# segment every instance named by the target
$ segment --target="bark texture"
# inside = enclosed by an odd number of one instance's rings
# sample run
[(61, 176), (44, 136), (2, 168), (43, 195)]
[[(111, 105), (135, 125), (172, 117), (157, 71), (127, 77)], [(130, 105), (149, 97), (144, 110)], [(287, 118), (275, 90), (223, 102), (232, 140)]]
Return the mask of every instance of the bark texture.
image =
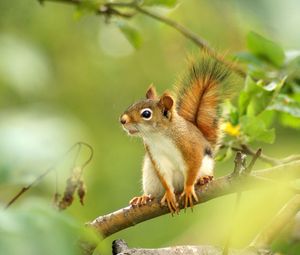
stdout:
[[(131, 248), (129, 248), (124, 240), (115, 240), (112, 245), (113, 251), (113, 255), (186, 255), (184, 254), (193, 255), (223, 255), (223, 250), (219, 247), (212, 246), (208, 245), (198, 246), (178, 246), (170, 247), (155, 249)], [(231, 255), (271, 255), (273, 254), (270, 250), (262, 249), (249, 248), (242, 250), (230, 250), (228, 254)]]

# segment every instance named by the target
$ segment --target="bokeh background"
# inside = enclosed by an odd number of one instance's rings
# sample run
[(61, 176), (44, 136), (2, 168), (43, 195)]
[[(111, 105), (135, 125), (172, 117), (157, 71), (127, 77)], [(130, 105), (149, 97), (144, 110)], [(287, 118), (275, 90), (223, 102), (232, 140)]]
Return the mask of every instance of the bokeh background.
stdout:
[[(1, 0), (0, 5), (0, 203), (4, 205), (21, 187), (28, 184), (46, 169), (75, 142), (84, 141), (93, 146), (95, 152), (92, 162), (85, 171), (85, 178), (88, 191), (84, 207), (77, 201), (63, 214), (82, 223), (125, 206), (132, 197), (141, 193), (141, 166), (143, 154), (143, 146), (140, 140), (128, 137), (122, 130), (118, 121), (119, 115), (134, 101), (143, 97), (146, 89), (153, 82), (159, 92), (170, 89), (177, 76), (185, 67), (185, 57), (191, 53), (196, 53), (199, 49), (176, 31), (150, 18), (138, 15), (128, 22), (140, 31), (143, 44), (136, 50), (113, 23), (105, 23), (103, 17), (87, 14), (80, 17), (73, 6), (46, 2), (42, 7), (37, 1)], [(258, 1), (234, 0), (223, 1), (185, 0), (172, 10), (160, 9), (156, 10), (178, 21), (207, 40), (214, 49), (230, 54), (245, 50), (245, 37), (249, 31), (255, 31), (278, 42), (286, 49), (295, 50), (300, 48), (300, 2), (296, 0), (263, 0)], [(223, 245), (231, 226), (235, 197), (231, 195), (213, 200), (198, 207), (192, 212), (183, 213), (175, 217), (167, 215), (141, 224), (113, 235), (100, 244), (100, 251), (108, 253), (113, 239), (123, 238), (133, 247), (156, 247), (185, 244), (208, 244)], [(248, 191), (243, 197), (238, 220), (238, 233), (233, 238), (232, 245), (236, 247), (247, 245), (270, 218), (285, 202), (290, 194), (278, 187), (274, 190)], [(19, 212), (31, 213), (36, 204), (43, 203), (51, 210), (51, 201), (56, 188), (62, 193), (70, 168), (71, 154), (57, 168), (57, 176), (53, 173), (24, 195), (11, 209), (17, 216)], [(286, 128), (278, 127), (276, 145), (261, 145), (266, 153), (276, 157), (282, 157), (299, 152), (300, 132)], [(232, 169), (232, 162), (217, 164), (216, 176), (224, 175)], [(2, 221), (8, 223), (6, 231), (15, 225), (7, 222), (14, 217), (6, 215)], [(43, 232), (49, 227), (42, 224), (35, 230)], [(83, 150), (79, 159), (84, 160), (88, 154)], [(32, 227), (24, 225), (24, 231)]]

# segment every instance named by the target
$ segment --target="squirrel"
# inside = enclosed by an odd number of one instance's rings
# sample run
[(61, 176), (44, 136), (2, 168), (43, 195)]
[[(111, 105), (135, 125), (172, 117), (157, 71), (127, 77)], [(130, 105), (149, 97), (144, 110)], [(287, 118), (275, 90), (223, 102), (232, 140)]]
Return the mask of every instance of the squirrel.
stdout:
[(228, 79), (231, 74), (230, 68), (213, 57), (204, 52), (197, 60), (191, 59), (188, 69), (176, 84), (176, 97), (166, 91), (159, 97), (154, 86), (150, 85), (146, 93), (146, 98), (133, 104), (121, 115), (120, 120), (123, 128), (129, 135), (142, 137), (146, 153), (144, 159), (142, 170), (143, 195), (133, 198), (129, 203), (133, 206), (139, 206), (147, 203), (155, 198), (161, 198), (161, 204), (167, 204), (172, 215), (179, 212), (179, 205), (175, 194), (181, 194), (179, 198), (184, 200), (184, 208), (193, 207), (194, 200), (199, 201), (195, 191), (195, 184), (212, 179), (214, 171), (214, 156), (217, 150), (221, 135), (221, 125), (220, 106), (226, 95)]

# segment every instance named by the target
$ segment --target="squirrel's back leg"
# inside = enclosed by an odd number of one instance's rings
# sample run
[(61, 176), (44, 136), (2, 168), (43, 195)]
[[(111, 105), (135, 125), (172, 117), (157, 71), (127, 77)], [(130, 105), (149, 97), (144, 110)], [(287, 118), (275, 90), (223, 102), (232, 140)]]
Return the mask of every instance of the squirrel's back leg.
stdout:
[(203, 185), (209, 182), (213, 179), (214, 173), (214, 159), (213, 159), (211, 154), (207, 154), (203, 157), (201, 166), (199, 172), (199, 174), (197, 180), (197, 185)]
[(193, 205), (193, 200), (198, 201), (198, 198), (195, 192), (195, 186), (196, 184), (200, 184), (204, 182), (206, 183), (213, 178), (214, 162), (211, 153), (206, 153), (206, 149), (198, 161), (197, 159), (196, 161), (192, 160), (186, 163), (188, 165), (185, 179), (185, 183), (184, 190), (181, 195), (180, 198), (184, 198), (184, 205), (186, 209), (189, 205), (192, 209)]

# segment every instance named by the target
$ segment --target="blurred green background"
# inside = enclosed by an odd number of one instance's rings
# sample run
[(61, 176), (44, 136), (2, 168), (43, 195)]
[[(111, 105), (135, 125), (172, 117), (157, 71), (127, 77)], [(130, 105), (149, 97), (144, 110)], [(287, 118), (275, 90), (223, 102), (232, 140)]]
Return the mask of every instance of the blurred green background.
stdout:
[[(84, 173), (88, 190), (84, 208), (77, 201), (64, 213), (82, 223), (125, 206), (132, 197), (141, 193), (141, 165), (144, 152), (141, 141), (127, 136), (122, 130), (118, 121), (119, 115), (134, 101), (143, 97), (147, 86), (153, 82), (160, 92), (170, 88), (186, 64), (185, 59), (188, 54), (197, 52), (198, 48), (176, 31), (140, 14), (128, 21), (140, 31), (143, 41), (139, 49), (134, 49), (114, 24), (105, 24), (103, 17), (88, 15), (79, 18), (72, 6), (46, 2), (43, 7), (37, 1), (3, 0), (0, 5), (0, 203), (4, 204), (23, 186), (29, 183), (49, 166), (76, 141), (84, 141), (92, 145), (95, 151), (93, 160)], [(235, 53), (245, 49), (245, 38), (247, 33), (253, 30), (278, 42), (286, 49), (299, 49), (300, 43), (299, 22), (300, 2), (296, 0), (266, 0), (262, 1), (230, 0), (184, 0), (168, 14), (168, 10), (161, 9), (157, 10), (178, 21), (207, 40), (212, 47), (222, 52)], [(124, 238), (132, 247), (156, 247), (185, 244), (210, 244), (223, 245), (230, 227), (235, 199), (233, 195), (214, 200), (197, 207), (193, 213), (188, 211), (175, 217), (168, 215), (146, 222), (111, 236), (100, 244), (100, 250), (108, 253), (112, 239)], [(233, 240), (233, 246), (240, 247), (247, 245), (266, 222), (284, 203), (290, 195), (277, 186), (274, 190), (247, 192), (243, 198), (238, 221), (238, 233)], [(56, 177), (53, 173), (26, 194), (13, 206), (12, 210), (29, 212), (39, 198), (50, 204), (56, 187)], [(261, 145), (267, 154), (280, 158), (299, 151), (300, 133), (291, 129), (278, 128), (276, 145)], [(62, 192), (70, 166), (71, 155), (58, 168), (58, 190)], [(232, 167), (231, 161), (217, 165), (216, 176), (225, 175)], [(82, 161), (88, 156), (83, 150)]]

